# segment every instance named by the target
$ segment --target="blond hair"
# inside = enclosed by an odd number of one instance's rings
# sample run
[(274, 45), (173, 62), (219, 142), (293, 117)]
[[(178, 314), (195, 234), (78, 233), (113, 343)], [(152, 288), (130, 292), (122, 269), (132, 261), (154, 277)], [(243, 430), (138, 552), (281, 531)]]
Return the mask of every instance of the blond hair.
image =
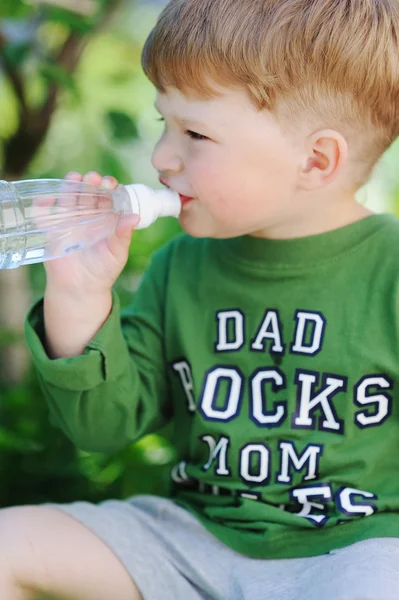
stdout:
[(306, 122), (340, 131), (348, 140), (356, 166), (355, 184), (358, 188), (368, 179), (376, 162), (399, 134), (399, 0), (171, 0), (164, 10), (146, 42), (142, 57), (143, 70), (161, 93), (169, 86), (207, 98), (217, 95), (211, 81), (228, 86), (244, 86), (258, 107), (277, 113), (278, 106), (283, 106), (286, 126)]

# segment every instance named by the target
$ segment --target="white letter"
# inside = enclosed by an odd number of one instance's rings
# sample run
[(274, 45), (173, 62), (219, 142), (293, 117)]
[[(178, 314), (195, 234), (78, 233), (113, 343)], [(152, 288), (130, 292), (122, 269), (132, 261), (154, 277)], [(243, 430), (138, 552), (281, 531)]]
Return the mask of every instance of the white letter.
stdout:
[(368, 415), (367, 412), (358, 412), (355, 417), (355, 420), (360, 426), (365, 427), (382, 423), (391, 413), (391, 408), (392, 400), (391, 396), (382, 394), (378, 395), (374, 395), (366, 396), (368, 386), (377, 386), (388, 389), (392, 389), (391, 382), (381, 376), (367, 377), (355, 387), (355, 403), (360, 406), (376, 403), (378, 407), (377, 413), (373, 415)]
[[(259, 444), (249, 444), (241, 451), (240, 468), (240, 474), (246, 481), (254, 483), (263, 483), (268, 479), (269, 473), (269, 450), (265, 445)], [(250, 475), (250, 463), (251, 453), (255, 453), (259, 454), (259, 475)]]
[(309, 498), (314, 497), (320, 497), (328, 501), (332, 500), (331, 486), (327, 485), (322, 485), (318, 486), (295, 489), (291, 492), (292, 497), (296, 498), (299, 503), (303, 505), (303, 509), (296, 515), (313, 520), (316, 524), (321, 525), (325, 523), (328, 517), (324, 515), (315, 515), (309, 514), (313, 507), (321, 511), (326, 508), (323, 504), (311, 502), (310, 503)]
[[(237, 414), (239, 406), (241, 394), (242, 380), (241, 375), (233, 368), (217, 367), (208, 373), (203, 392), (199, 404), (199, 408), (205, 417), (215, 420), (227, 421)], [(227, 406), (223, 409), (217, 409), (212, 406), (214, 402), (216, 392), (220, 379), (230, 379), (231, 385), (229, 396), (227, 400)]]
[(308, 461), (308, 470), (304, 480), (310, 480), (315, 479), (318, 469), (318, 462), (321, 451), (321, 446), (314, 445), (310, 445), (305, 449), (300, 457), (297, 456), (295, 449), (294, 444), (290, 442), (280, 442), (279, 447), (281, 451), (281, 464), (280, 473), (277, 478), (278, 482), (288, 483), (292, 483), (292, 478), (289, 474), (289, 464), (291, 459), (295, 470), (299, 472)]
[(188, 408), (190, 412), (195, 412), (196, 406), (193, 394), (193, 383), (191, 371), (189, 364), (185, 360), (177, 363), (172, 364), (173, 370), (177, 372), (179, 376), (188, 401)]
[(372, 515), (375, 511), (375, 509), (373, 505), (369, 503), (361, 503), (357, 504), (353, 503), (353, 499), (352, 496), (360, 496), (364, 498), (371, 498), (376, 499), (375, 495), (371, 493), (351, 488), (345, 488), (340, 490), (337, 497), (337, 506), (341, 512), (348, 515), (355, 516), (361, 515), (368, 516)]
[[(216, 347), (216, 352), (238, 350), (244, 345), (244, 319), (242, 313), (237, 310), (232, 310), (230, 311), (222, 311), (217, 313), (217, 317), (219, 322), (218, 331), (218, 339)], [(228, 341), (228, 321), (234, 319), (235, 332), (233, 341)]]
[(328, 387), (323, 390), (311, 400), (312, 385), (316, 382), (316, 375), (299, 372), (297, 376), (297, 381), (301, 382), (301, 386), (299, 402), (299, 416), (294, 419), (294, 426), (307, 427), (315, 427), (314, 420), (310, 418), (309, 414), (316, 406), (320, 404), (323, 410), (325, 418), (321, 425), (321, 429), (327, 429), (339, 431), (343, 428), (343, 423), (334, 419), (334, 412), (330, 404), (331, 397), (341, 388), (345, 389), (345, 382), (342, 378), (327, 377), (326, 382)]
[(204, 442), (208, 443), (209, 447), (210, 454), (208, 462), (202, 467), (204, 471), (208, 470), (213, 462), (219, 454), (219, 459), (217, 468), (215, 472), (218, 475), (230, 475), (230, 471), (227, 466), (227, 454), (229, 443), (229, 438), (221, 437), (216, 445), (215, 439), (210, 435), (205, 435), (200, 438)]
[[(319, 315), (321, 314), (299, 311), (296, 313), (297, 323), (295, 342), (291, 348), (291, 352), (296, 353), (313, 355), (318, 353), (321, 349), (322, 338), (326, 321)], [(312, 322), (314, 323), (313, 338), (309, 345), (305, 345), (305, 338), (307, 325)]]
[(171, 475), (172, 479), (177, 483), (182, 483), (186, 481), (190, 481), (191, 478), (187, 475), (186, 470), (187, 462), (185, 461), (181, 461), (181, 462), (174, 466), (172, 470)]
[[(271, 310), (266, 312), (264, 320), (259, 330), (256, 338), (251, 347), (252, 349), (261, 351), (265, 349), (264, 339), (272, 339), (274, 343), (270, 351), (274, 353), (282, 353), (284, 349), (281, 340), (281, 336), (279, 326), (278, 315), (276, 311)], [(271, 326), (271, 331), (268, 330)]]
[(285, 405), (279, 405), (274, 414), (266, 413), (263, 412), (263, 408), (264, 400), (266, 400), (266, 394), (262, 395), (262, 383), (265, 381), (272, 381), (274, 387), (284, 387), (285, 383), (282, 375), (273, 369), (260, 371), (252, 378), (252, 411), (254, 420), (261, 425), (273, 424), (276, 425), (280, 424), (285, 418)]

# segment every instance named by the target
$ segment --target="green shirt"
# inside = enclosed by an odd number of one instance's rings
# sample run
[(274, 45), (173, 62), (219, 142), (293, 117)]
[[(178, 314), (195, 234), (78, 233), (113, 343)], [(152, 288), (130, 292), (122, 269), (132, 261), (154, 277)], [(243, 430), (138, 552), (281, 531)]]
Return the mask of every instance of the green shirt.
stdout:
[(373, 215), (353, 224), (324, 234), (291, 240), (267, 240), (246, 236), (229, 240), (197, 239), (182, 235), (155, 254), (131, 308), (120, 317), (116, 295), (110, 317), (80, 357), (50, 360), (43, 349), (43, 321), (41, 301), (32, 310), (27, 318), (26, 335), (53, 419), (81, 449), (114, 452), (173, 419), (180, 462), (172, 470), (174, 500), (194, 513), (213, 534), (236, 551), (258, 559), (315, 556), (372, 537), (399, 536), (399, 222), (393, 215)]

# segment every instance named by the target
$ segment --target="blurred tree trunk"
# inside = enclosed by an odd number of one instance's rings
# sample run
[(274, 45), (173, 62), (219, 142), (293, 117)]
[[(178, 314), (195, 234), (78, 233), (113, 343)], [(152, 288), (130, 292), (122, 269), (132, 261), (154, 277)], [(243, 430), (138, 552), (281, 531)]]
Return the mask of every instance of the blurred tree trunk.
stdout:
[[(5, 143), (2, 179), (11, 180), (23, 179), (27, 168), (45, 138), (55, 111), (60, 90), (59, 81), (50, 82), (44, 103), (38, 108), (29, 107), (27, 102), (24, 78), (21, 69), (10, 60), (6, 51), (8, 41), (0, 30), (0, 56), (2, 69), (13, 89), (18, 106), (20, 118), (17, 132)], [(0, 271), (0, 295), (1, 299), (0, 330), (8, 337), (12, 339), (9, 344), (0, 346), (0, 377), (6, 385), (13, 385), (21, 381), (29, 365), (29, 359), (23, 336), (24, 320), (31, 302), (28, 268), (20, 268), (15, 270)], [(46, 57), (68, 74), (72, 75), (92, 34), (98, 32), (103, 26), (108, 24), (111, 16), (120, 6), (122, 0), (110, 0), (106, 5), (96, 25), (89, 33), (83, 34), (72, 31), (69, 35), (56, 56)]]
[(15, 341), (10, 341), (6, 346), (1, 349), (0, 356), (0, 377), (8, 386), (16, 383), (22, 378), (26, 371), (29, 363), (25, 345), (23, 339), (23, 322), (31, 300), (29, 283), (26, 269), (21, 268), (13, 271), (0, 271), (0, 291), (1, 301), (0, 328), (7, 335), (15, 336)]

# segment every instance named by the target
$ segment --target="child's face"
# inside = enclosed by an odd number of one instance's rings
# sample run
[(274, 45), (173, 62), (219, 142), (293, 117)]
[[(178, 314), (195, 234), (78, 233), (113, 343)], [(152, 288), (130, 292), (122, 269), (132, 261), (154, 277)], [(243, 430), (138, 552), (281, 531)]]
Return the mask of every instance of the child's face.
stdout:
[(157, 106), (165, 121), (164, 132), (153, 153), (153, 163), (164, 183), (181, 194), (193, 198), (183, 204), (180, 220), (183, 229), (192, 236), (224, 238), (248, 234), (273, 237), (274, 233), (286, 227), (295, 236), (295, 222), (303, 217), (303, 207), (296, 196), (300, 163), (304, 155), (304, 150), (299, 141), (284, 135), (273, 115), (268, 110), (258, 111), (244, 91), (223, 88), (223, 96), (210, 99), (201, 99), (184, 95), (174, 88), (169, 88), (165, 94), (158, 94)]

